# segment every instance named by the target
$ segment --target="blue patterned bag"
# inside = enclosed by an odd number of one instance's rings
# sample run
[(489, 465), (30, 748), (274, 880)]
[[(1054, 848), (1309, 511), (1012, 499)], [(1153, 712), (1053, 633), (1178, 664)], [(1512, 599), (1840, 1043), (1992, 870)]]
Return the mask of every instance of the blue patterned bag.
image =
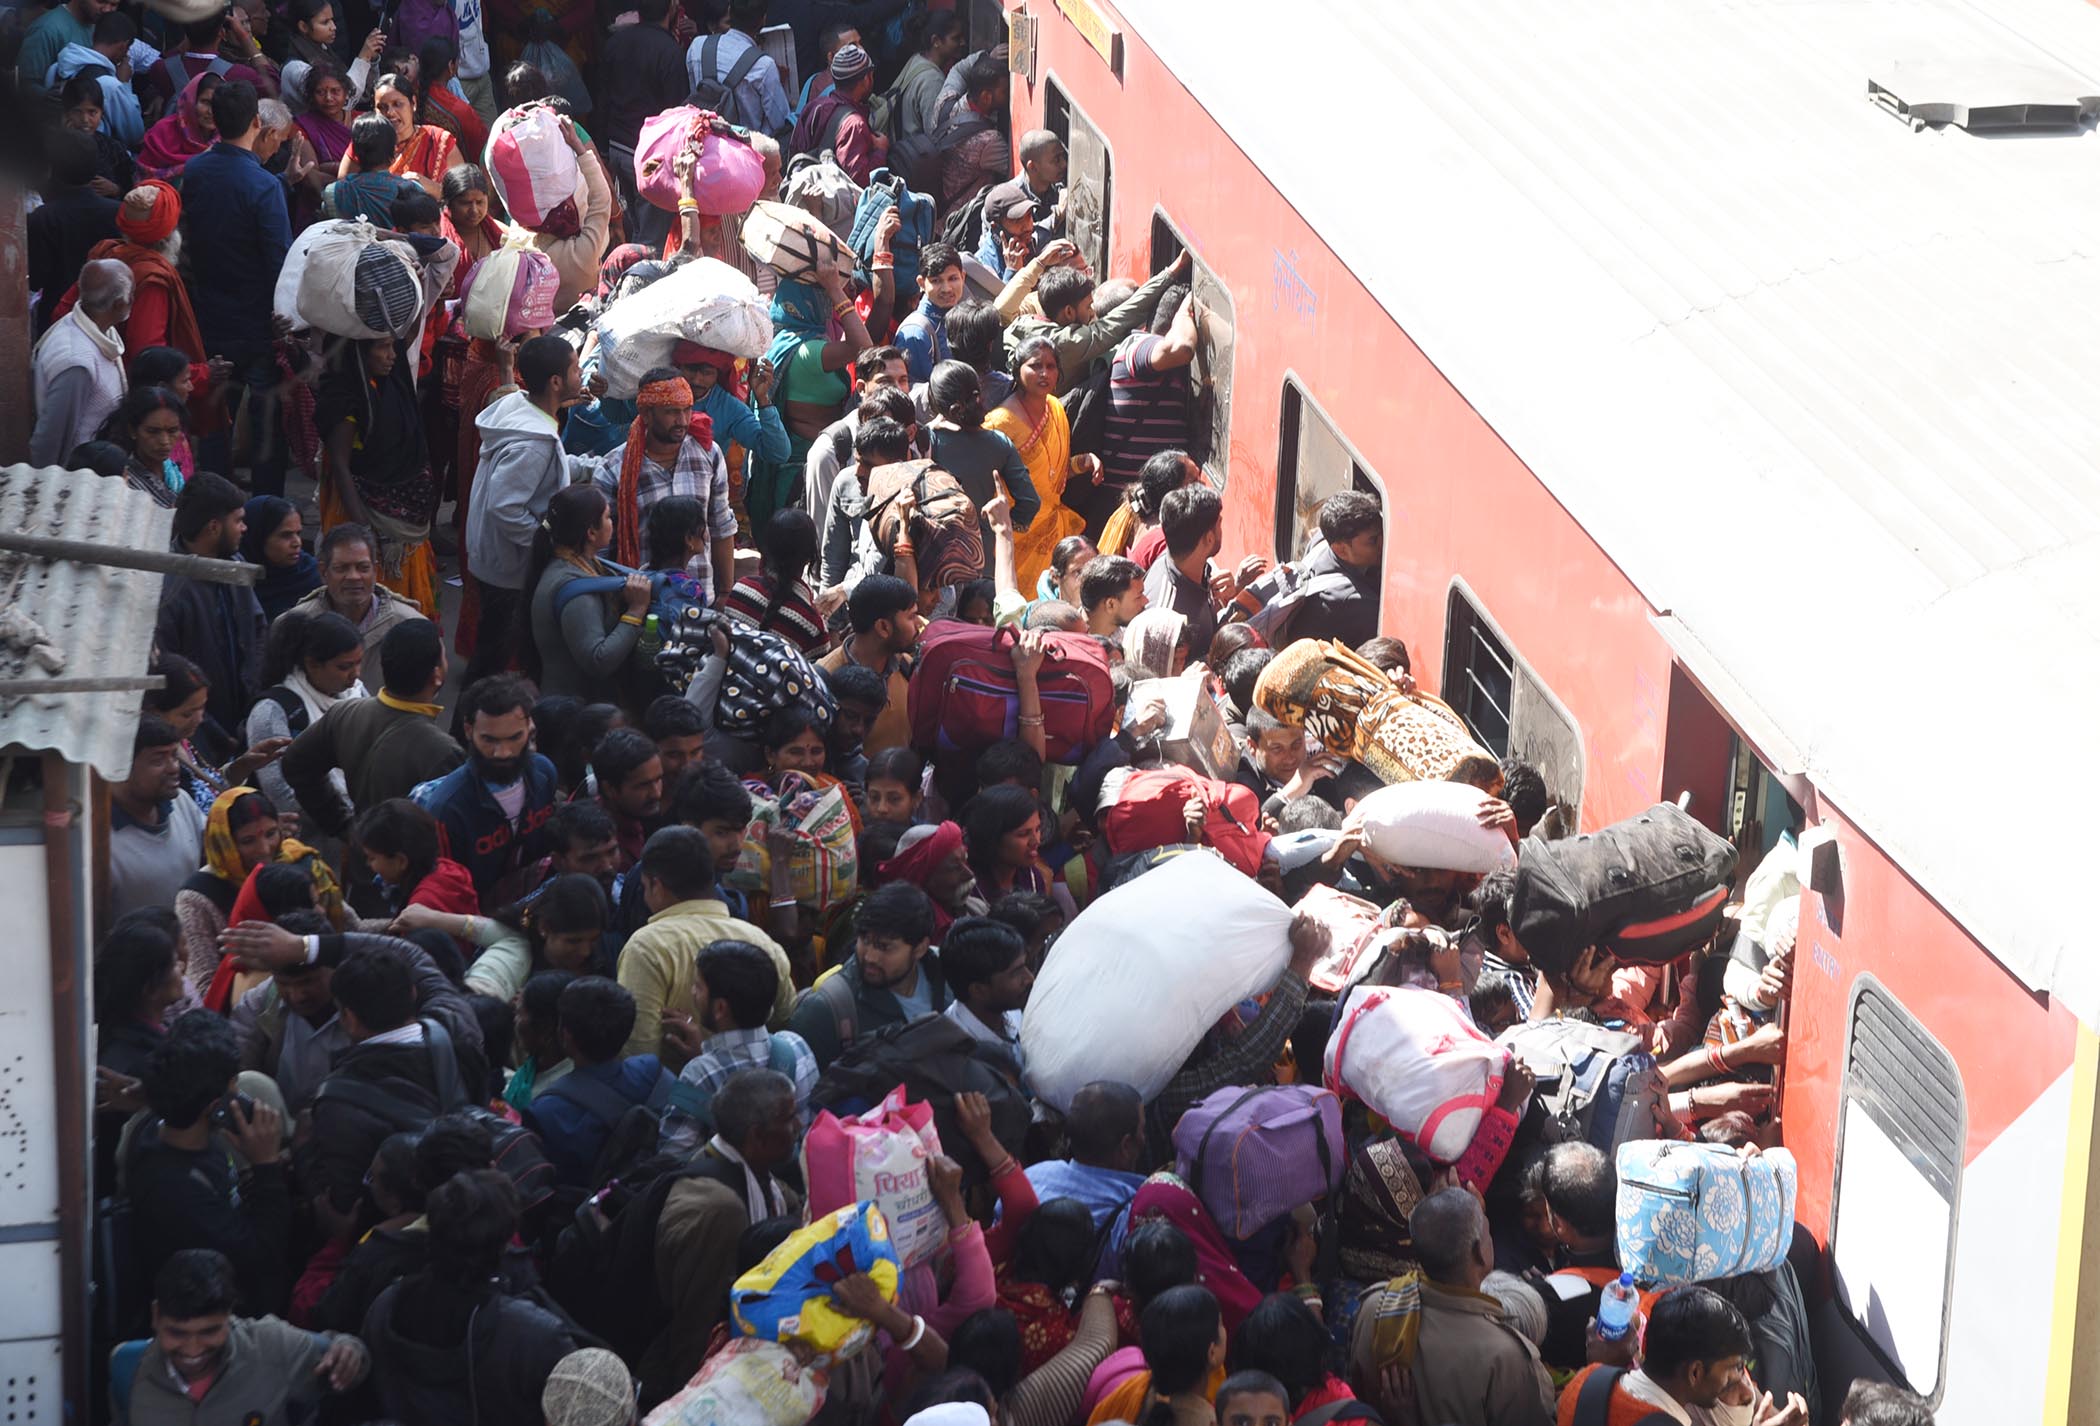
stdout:
[(1617, 1152), (1616, 1248), (1620, 1267), (1645, 1283), (1688, 1284), (1772, 1269), (1784, 1261), (1792, 1239), (1797, 1186), (1795, 1160), (1783, 1147), (1748, 1157), (1724, 1146), (1682, 1141), (1634, 1140), (1620, 1145)]

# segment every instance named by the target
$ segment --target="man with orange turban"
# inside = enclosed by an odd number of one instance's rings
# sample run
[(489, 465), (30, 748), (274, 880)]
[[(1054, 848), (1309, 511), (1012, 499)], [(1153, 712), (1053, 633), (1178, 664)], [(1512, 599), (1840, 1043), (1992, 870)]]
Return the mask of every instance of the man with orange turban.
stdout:
[[(160, 179), (145, 179), (124, 196), (115, 221), (120, 237), (99, 242), (89, 253), (89, 260), (108, 259), (126, 264), (133, 276), (133, 303), (122, 333), (125, 352), (135, 355), (151, 347), (169, 347), (182, 353), (191, 363), (191, 431), (197, 434), (208, 407), (210, 388), (231, 371), (224, 359), (208, 359), (184, 280), (177, 269), (181, 242), (179, 223), (182, 207), (178, 190)], [(61, 315), (77, 301), (77, 288), (66, 294), (57, 310)]]
[(595, 481), (611, 500), (615, 529), (614, 560), (631, 569), (641, 569), (648, 546), (646, 524), (650, 509), (667, 496), (684, 496), (699, 500), (706, 515), (698, 532), (705, 535), (704, 546), (685, 566), (701, 586), (719, 600), (734, 581), (735, 518), (729, 499), (727, 467), (714, 441), (711, 419), (694, 413), (694, 394), (687, 380), (674, 368), (658, 367), (644, 374), (636, 400), (637, 412), (625, 442), (602, 458)]

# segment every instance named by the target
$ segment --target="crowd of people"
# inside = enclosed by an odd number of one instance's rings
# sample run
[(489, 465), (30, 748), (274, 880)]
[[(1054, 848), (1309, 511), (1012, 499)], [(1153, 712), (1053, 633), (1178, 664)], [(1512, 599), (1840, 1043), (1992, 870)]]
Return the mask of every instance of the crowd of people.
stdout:
[[(252, 584), (167, 575), (131, 770), (111, 791), (107, 901), (94, 958), (99, 1212), (99, 1406), (129, 1422), (635, 1423), (736, 1354), (732, 1288), (804, 1224), (811, 1125), (959, 1062), (977, 1077), (932, 1090), (944, 1138), (926, 1172), (941, 1246), (892, 1289), (835, 1272), (830, 1301), (873, 1334), (826, 1369), (820, 1421), (1145, 1426), (1929, 1423), (1919, 1400), (1880, 1382), (1822, 1391), (1807, 1334), (1817, 1275), (1791, 1267), (1641, 1292), (1637, 1332), (1599, 1325), (1618, 1271), (1612, 1155), (1542, 1129), (1530, 1074), (1515, 1060), (1471, 1147), (1448, 1164), (1355, 1103), (1335, 1187), (1237, 1239), (1190, 1183), (1175, 1123), (1219, 1089), (1319, 1083), (1337, 998), (1310, 983), (1330, 934), (1301, 914), (1281, 977), (1218, 1023), (1157, 1092), (1098, 1079), (1057, 1110), (1033, 1092), (1024, 1042), (1032, 989), (1067, 928), (1110, 890), (1209, 848), (1293, 906), (1322, 886), (1368, 900), (1486, 1035), (1557, 1016), (1632, 1032), (1660, 1068), (1653, 1137), (1771, 1149), (1792, 955), (1790, 838), (1755, 866), (1718, 938), (1672, 965), (1536, 966), (1513, 928), (1511, 871), (1472, 875), (1395, 864), (1370, 847), (1357, 803), (1388, 780), (1256, 694), (1282, 649), (1313, 639), (1419, 705), (1406, 644), (1380, 632), (1385, 512), (1359, 492), (1328, 497), (1298, 559), (1222, 562), (1225, 503), (1195, 455), (1191, 384), (1200, 318), (1185, 258), (1140, 285), (1095, 272), (1066, 234), (1065, 148), (1049, 131), (1008, 132), (1005, 49), (972, 51), (962, 15), (901, 0), (639, 0), (633, 5), (240, 0), (230, 8), (67, 0), (6, 15), (19, 90), (44, 112), (45, 180), (27, 234), (36, 317), (32, 462), (126, 483), (171, 510), (176, 550), (256, 567)], [(742, 218), (647, 202), (636, 156), (645, 123), (686, 103), (763, 162), (763, 193), (816, 211), (839, 191), (902, 194), (855, 225), (855, 268), (784, 272), (746, 250)], [(293, 239), (316, 222), (356, 217), (415, 242), (421, 315), (402, 338), (335, 338), (285, 321), (275, 291)], [(764, 297), (774, 336), (761, 356), (679, 341), (626, 399), (610, 393), (596, 322), (611, 304), (703, 257), (738, 268)], [(580, 173), (577, 200), (524, 227), (481, 164), (501, 115), (551, 107)], [(466, 335), (459, 308), (476, 265), (525, 242), (556, 272), (555, 324), (499, 341)], [(1483, 821), (1519, 844), (1554, 810), (1540, 770), (1506, 757), (1483, 783)], [(1142, 772), (1189, 771), (1157, 831), (1110, 846), (1105, 809)], [(1191, 731), (1191, 706), (1216, 712), (1222, 746)]]

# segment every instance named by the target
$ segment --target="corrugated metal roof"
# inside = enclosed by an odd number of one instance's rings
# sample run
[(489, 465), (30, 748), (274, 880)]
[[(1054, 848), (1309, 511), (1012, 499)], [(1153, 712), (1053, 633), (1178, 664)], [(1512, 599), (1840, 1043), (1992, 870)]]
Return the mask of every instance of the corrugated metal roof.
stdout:
[[(2100, 965), (2049, 896), (2024, 895), (2039, 860), (2083, 841), (2100, 785), (2084, 742), (2100, 692), (2100, 365), (2091, 330), (2100, 302), (2100, 137), (2087, 133), (1990, 139), (1949, 128), (1914, 131), (1867, 100), (1867, 84), (1897, 63), (2055, 70), (2086, 95), (2100, 72), (2100, 9), (2073, 0), (1600, 0), (1566, 7), (1521, 0), (1312, 0), (1284, 17), (1261, 0), (1118, 0), (1118, 8), (1427, 354), (1660, 611), (1674, 614), (1802, 756), (1808, 776), (2007, 966), (2100, 1026)], [(1320, 130), (1284, 120), (1304, 103)]]
[[(13, 641), (0, 638), (0, 679), (142, 676), (147, 670), (163, 576), (157, 573), (39, 558), (0, 550), (0, 608), (32, 619), (61, 666)], [(152, 551), (168, 549), (173, 513), (124, 481), (88, 472), (14, 465), (0, 470), (0, 530)], [(142, 695), (134, 691), (0, 698), (0, 745), (56, 751), (115, 780), (128, 773)]]

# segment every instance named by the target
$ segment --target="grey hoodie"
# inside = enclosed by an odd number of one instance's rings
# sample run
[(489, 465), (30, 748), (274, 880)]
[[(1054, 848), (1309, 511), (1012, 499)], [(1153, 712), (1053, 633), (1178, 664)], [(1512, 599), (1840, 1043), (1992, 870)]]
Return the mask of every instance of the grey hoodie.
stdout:
[(555, 420), (533, 405), (522, 390), (515, 390), (490, 404), (474, 419), (482, 437), (480, 455), (470, 491), (466, 539), (469, 569), (480, 582), (522, 592), (527, 575), (532, 539), (554, 493), (564, 485), (590, 481), (595, 464), (586, 458), (569, 456), (562, 449)]

